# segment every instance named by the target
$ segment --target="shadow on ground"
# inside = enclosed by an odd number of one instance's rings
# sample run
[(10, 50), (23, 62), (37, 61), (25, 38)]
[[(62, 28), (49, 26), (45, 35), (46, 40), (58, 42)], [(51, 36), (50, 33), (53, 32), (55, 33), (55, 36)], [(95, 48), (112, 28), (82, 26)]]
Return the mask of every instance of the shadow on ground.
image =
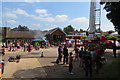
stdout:
[[(79, 68), (79, 62), (73, 62), (73, 71), (74, 75), (72, 75), (68, 74), (68, 64), (63, 65), (62, 63), (58, 64), (55, 63), (55, 61), (50, 62), (55, 65), (49, 66), (44, 66), (31, 69), (23, 70), (16, 71), (13, 75), (14, 78), (30, 78), (28, 77), (33, 78), (89, 78), (91, 77), (86, 77), (85, 74), (84, 68), (83, 70), (80, 66)], [(104, 70), (109, 67), (110, 67), (112, 62), (114, 59), (112, 56), (109, 56), (113, 53), (107, 52), (106, 51), (105, 55), (108, 60), (107, 64), (105, 64), (103, 65), (101, 70), (100, 70), (99, 74), (94, 74), (96, 73), (93, 72), (93, 77), (91, 78), (111, 78), (110, 76), (99, 77), (99, 75), (100, 74), (104, 74), (102, 73), (105, 72), (106, 75), (107, 73), (107, 71), (103, 71)], [(21, 57), (24, 58), (41, 58), (39, 57)], [(117, 77), (112, 76), (112, 78), (116, 78)], [(46, 58), (52, 58), (50, 57), (43, 57)], [(113, 73), (112, 73), (113, 75), (115, 74)], [(54, 58), (56, 58), (55, 56)]]

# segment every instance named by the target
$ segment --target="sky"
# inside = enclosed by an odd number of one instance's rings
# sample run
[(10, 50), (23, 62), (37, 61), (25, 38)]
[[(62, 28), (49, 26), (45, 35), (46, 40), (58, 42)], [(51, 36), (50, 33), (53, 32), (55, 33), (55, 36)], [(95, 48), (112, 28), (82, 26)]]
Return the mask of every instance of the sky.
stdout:
[[(72, 27), (78, 30), (82, 29), (87, 30), (89, 26), (89, 22), (90, 8), (90, 2), (28, 2), (25, 0), (26, 2), (2, 2), (2, 20), (0, 20), (0, 25), (1, 23), (3, 27), (6, 26), (12, 28), (19, 26), (17, 25), (28, 26), (29, 29), (38, 30), (49, 30), (54, 28), (59, 27), (62, 29), (65, 27), (69, 26), (67, 25), (72, 25)], [(114, 30), (114, 26), (113, 25), (106, 17), (106, 12), (107, 11), (103, 10), (103, 6), (101, 6), (101, 27), (102, 31)]]

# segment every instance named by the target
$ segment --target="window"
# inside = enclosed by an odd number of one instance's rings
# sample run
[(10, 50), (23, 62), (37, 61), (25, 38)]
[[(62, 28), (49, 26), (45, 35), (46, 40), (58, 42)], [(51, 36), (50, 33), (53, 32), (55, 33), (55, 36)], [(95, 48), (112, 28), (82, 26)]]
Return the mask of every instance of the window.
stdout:
[(54, 34), (53, 39), (58, 41), (62, 40), (63, 36), (64, 35), (55, 35)]

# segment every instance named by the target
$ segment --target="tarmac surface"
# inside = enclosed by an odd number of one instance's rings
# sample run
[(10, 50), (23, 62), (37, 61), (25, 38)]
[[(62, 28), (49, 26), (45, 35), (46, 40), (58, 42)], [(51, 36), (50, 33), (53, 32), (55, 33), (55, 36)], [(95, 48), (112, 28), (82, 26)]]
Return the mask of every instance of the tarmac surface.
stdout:
[[(62, 62), (58, 64), (55, 63), (58, 55), (58, 50), (57, 48), (59, 47), (50, 47), (52, 48), (42, 49), (38, 50), (40, 51), (34, 50), (31, 51), (33, 52), (24, 52), (22, 48), (17, 50), (18, 51), (13, 52), (9, 52), (6, 50), (5, 54), (2, 58), (5, 60), (5, 64), (4, 73), (2, 77), (3, 78), (86, 78), (84, 68), (83, 70), (80, 66), (79, 68), (79, 61), (73, 62), (73, 73), (75, 74), (71, 75), (68, 72), (68, 64), (64, 64), (63, 66), (63, 62)], [(107, 63), (103, 65), (103, 68), (105, 68), (105, 66), (109, 65), (113, 60), (114, 59), (113, 54), (111, 49), (107, 49), (105, 52), (105, 55), (104, 55), (107, 60)], [(21, 58), (19, 63), (13, 62), (8, 62), (8, 58), (11, 56), (15, 56), (17, 55), (21, 55)], [(68, 48), (68, 50), (69, 52), (73, 50), (73, 48)], [(92, 77), (97, 77), (95, 76), (100, 74), (101, 73), (97, 74), (93, 73), (95, 75)], [(41, 53), (43, 52), (44, 57), (41, 57)], [(120, 53), (119, 49), (118, 51), (117, 49), (117, 54)]]

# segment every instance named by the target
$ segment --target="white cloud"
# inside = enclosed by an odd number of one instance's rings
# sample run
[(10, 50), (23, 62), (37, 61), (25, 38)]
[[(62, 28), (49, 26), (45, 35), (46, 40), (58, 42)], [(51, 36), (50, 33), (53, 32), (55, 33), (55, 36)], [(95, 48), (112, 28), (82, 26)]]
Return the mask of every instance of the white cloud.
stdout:
[(66, 15), (56, 15), (55, 20), (57, 22), (65, 22), (68, 18), (68, 16)]
[(25, 0), (25, 2), (31, 3), (35, 1), (32, 0)]
[(36, 9), (35, 12), (39, 14), (43, 14), (47, 13), (47, 10), (43, 9)]
[(5, 12), (4, 17), (13, 18), (17, 18), (17, 16), (15, 14), (11, 13), (6, 13)]
[(69, 24), (73, 25), (75, 29), (79, 29), (77, 30), (84, 29), (84, 30), (88, 29), (89, 25), (89, 19), (88, 19), (85, 17), (77, 17), (79, 18), (75, 18), (69, 21)]
[(40, 24), (31, 24), (34, 26), (40, 26)]
[(46, 17), (48, 18), (41, 18), (41, 20), (49, 22), (54, 22), (55, 20), (55, 19), (51, 17)]
[(0, 21), (0, 26), (2, 23), (2, 21)]
[(29, 17), (43, 21), (50, 22), (55, 22), (53, 21), (58, 22), (65, 22), (67, 20), (68, 16), (66, 15), (56, 15), (56, 17), (49, 17), (51, 16), (48, 16), (52, 14), (47, 14), (47, 10), (43, 9), (36, 9), (35, 12), (39, 14), (39, 16), (28, 14), (26, 11), (19, 8), (13, 11), (13, 13), (14, 13), (27, 16), (28, 17)]
[(52, 27), (57, 27), (57, 25), (49, 25)]
[(22, 15), (29, 16), (29, 15), (26, 11), (19, 8), (15, 10), (12, 12), (18, 14)]
[(89, 21), (90, 20), (85, 17), (79, 17), (81, 18), (76, 18), (71, 20), (70, 22), (77, 22), (81, 23), (85, 22), (88, 23)]
[(5, 10), (9, 11), (10, 9), (9, 8), (5, 8)]
[(24, 0), (24, 2), (32, 3), (35, 2), (40, 2), (40, 0)]
[(14, 24), (17, 22), (14, 20), (8, 20), (7, 23)]
[(108, 23), (110, 24), (107, 23), (106, 24), (102, 24), (101, 27), (102, 30), (105, 31), (114, 30), (114, 27), (112, 23)]

